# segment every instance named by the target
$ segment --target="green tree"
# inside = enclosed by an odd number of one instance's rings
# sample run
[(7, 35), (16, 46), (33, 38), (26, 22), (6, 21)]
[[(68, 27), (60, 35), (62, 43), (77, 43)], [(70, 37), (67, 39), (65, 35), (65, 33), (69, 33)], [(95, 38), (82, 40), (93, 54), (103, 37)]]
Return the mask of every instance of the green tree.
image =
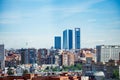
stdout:
[(79, 70), (83, 69), (82, 68), (82, 65), (80, 64), (76, 64), (76, 68)]
[(14, 72), (9, 66), (7, 73), (9, 75), (13, 75), (14, 73)]
[(28, 70), (26, 69), (24, 70), (23, 71), (23, 75), (27, 74), (28, 72)]
[(113, 78), (118, 79), (119, 79), (119, 70), (115, 69), (113, 72)]
[(82, 65), (80, 64), (74, 64), (76, 65), (67, 66), (63, 66), (63, 70), (66, 71), (72, 70), (71, 71), (77, 70), (81, 70), (82, 69)]

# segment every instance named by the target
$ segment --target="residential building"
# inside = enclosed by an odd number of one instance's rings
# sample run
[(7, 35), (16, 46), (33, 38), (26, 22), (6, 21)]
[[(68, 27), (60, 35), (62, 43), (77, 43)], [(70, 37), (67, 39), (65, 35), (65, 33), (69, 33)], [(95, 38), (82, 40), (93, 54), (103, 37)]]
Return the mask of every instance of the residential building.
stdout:
[(28, 58), (28, 49), (22, 49), (20, 50), (21, 58), (21, 64), (28, 64), (29, 63)]
[(54, 43), (55, 45), (54, 44), (55, 48), (56, 49), (61, 49), (61, 37), (60, 36), (56, 36), (54, 40), (55, 41)]
[(38, 57), (37, 55), (38, 59), (37, 58), (38, 62), (36, 62), (40, 65), (48, 63), (47, 62), (46, 58), (47, 60), (48, 50), (46, 49), (38, 49)]
[(21, 55), (19, 54), (13, 53), (13, 54), (6, 56), (5, 57), (5, 67), (10, 67), (8, 66), (12, 67), (15, 67), (20, 64), (21, 60)]
[(63, 51), (60, 57), (61, 58), (60, 62), (61, 60), (61, 65), (67, 66), (74, 65), (74, 62), (75, 58), (74, 53), (69, 52), (67, 51)]
[(75, 28), (75, 49), (80, 49), (81, 46), (79, 45), (81, 45), (80, 40), (80, 28)]
[(120, 52), (120, 45), (98, 45), (100, 46), (96, 46), (97, 54), (96, 53), (97, 57), (97, 62), (108, 62), (110, 60), (120, 60), (119, 56)]
[(36, 49), (32, 48), (29, 48), (28, 51), (28, 59), (30, 64), (32, 64), (36, 63), (37, 58), (36, 57)]
[(63, 33), (63, 49), (69, 49), (67, 50), (73, 49), (73, 34), (72, 30), (68, 29), (69, 30), (64, 30)]
[(24, 64), (32, 64), (36, 63), (37, 58), (36, 57), (36, 49), (32, 48), (28, 48), (30, 49), (22, 49), (20, 50), (21, 56), (21, 63)]

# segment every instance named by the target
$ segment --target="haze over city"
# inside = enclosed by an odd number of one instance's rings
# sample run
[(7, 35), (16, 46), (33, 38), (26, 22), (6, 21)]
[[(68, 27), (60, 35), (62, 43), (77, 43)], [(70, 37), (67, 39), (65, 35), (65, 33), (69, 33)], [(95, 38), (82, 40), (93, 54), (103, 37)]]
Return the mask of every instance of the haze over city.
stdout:
[[(54, 45), (54, 36), (62, 36), (63, 34), (63, 30), (68, 29), (72, 29), (77, 28), (75, 27), (81, 28), (81, 46), (82, 48), (87, 47), (92, 47), (92, 48), (100, 44), (115, 44), (119, 45), (120, 43), (120, 39), (119, 35), (120, 29), (120, 0), (70, 0), (1, 0), (0, 3), (0, 44), (5, 44), (5, 48), (23, 48), (27, 47), (44, 48), (49, 48)], [(26, 43), (28, 44), (26, 47)]]

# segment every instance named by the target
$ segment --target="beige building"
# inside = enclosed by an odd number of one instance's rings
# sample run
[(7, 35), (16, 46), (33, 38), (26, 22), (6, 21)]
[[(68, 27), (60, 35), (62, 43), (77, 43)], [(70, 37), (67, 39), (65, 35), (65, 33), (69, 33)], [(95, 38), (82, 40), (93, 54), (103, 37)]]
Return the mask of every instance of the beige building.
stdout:
[(65, 51), (63, 52), (62, 53), (62, 65), (67, 66), (74, 65), (75, 56), (74, 53), (68, 52), (69, 51)]

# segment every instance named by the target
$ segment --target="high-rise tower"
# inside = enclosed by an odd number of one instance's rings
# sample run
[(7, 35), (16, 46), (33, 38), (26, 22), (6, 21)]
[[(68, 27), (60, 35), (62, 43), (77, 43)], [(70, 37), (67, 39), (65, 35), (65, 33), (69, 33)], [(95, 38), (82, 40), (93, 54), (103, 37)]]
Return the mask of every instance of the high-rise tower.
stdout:
[(81, 45), (80, 47), (81, 44), (80, 43), (80, 28), (75, 28), (75, 49), (80, 49)]
[(63, 49), (68, 49), (69, 50), (73, 48), (73, 34), (72, 30), (68, 29), (69, 30), (64, 30), (63, 33)]
[(55, 36), (54, 40), (55, 42), (54, 43), (55, 49), (61, 49), (61, 37), (59, 36)]

